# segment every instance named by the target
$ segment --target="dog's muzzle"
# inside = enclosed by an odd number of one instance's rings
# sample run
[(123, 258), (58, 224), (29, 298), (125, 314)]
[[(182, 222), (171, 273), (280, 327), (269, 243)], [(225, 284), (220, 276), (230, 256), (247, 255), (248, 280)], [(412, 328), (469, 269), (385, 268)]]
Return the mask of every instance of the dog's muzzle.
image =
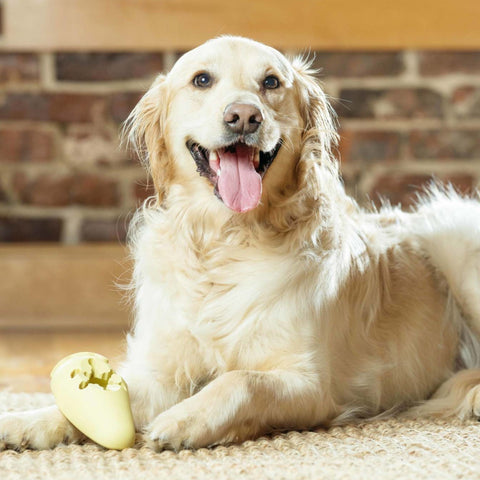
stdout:
[[(209, 150), (193, 140), (188, 140), (186, 144), (197, 166), (197, 170), (201, 176), (205, 176), (214, 186), (214, 192), (229, 208), (236, 212), (246, 212), (257, 207), (260, 201), (262, 192), (262, 179), (275, 158), (282, 144), (283, 140), (279, 139), (275, 147), (270, 152), (264, 152), (255, 147), (241, 141), (213, 150)], [(244, 115), (244, 119), (255, 114), (250, 111)], [(242, 132), (246, 127), (242, 120)]]

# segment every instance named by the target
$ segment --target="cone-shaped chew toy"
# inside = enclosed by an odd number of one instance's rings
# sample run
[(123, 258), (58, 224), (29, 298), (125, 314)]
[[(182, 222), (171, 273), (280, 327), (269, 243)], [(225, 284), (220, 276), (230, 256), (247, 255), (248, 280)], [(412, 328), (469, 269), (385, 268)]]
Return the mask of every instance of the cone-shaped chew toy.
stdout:
[(121, 449), (133, 446), (135, 439), (135, 430), (130, 405), (127, 386), (124, 380), (112, 370), (106, 357), (95, 353), (87, 352), (80, 352), (68, 356), (58, 362), (51, 372), (51, 388), (59, 409), (72, 424), (88, 437), (97, 443), (107, 448), (114, 449)]

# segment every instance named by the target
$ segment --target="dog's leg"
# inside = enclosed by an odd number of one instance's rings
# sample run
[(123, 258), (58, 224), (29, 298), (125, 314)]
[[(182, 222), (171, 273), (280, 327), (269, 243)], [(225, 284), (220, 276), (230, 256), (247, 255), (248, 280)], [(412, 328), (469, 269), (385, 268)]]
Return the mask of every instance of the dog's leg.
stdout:
[[(132, 412), (137, 431), (143, 431), (158, 415), (186, 398), (191, 396), (212, 379), (217, 366), (215, 354), (211, 349), (205, 348), (189, 330), (157, 331), (153, 337), (151, 332), (147, 331), (146, 335), (128, 336), (128, 349), (126, 359), (117, 370), (127, 383), (130, 396)], [(152, 344), (150, 340), (151, 335), (156, 343)], [(156, 339), (162, 339), (160, 344)]]
[(160, 379), (155, 377), (152, 373), (147, 370), (130, 369), (130, 365), (125, 365), (119, 369), (119, 374), (124, 378), (128, 385), (131, 407), (136, 430), (141, 431), (158, 415), (186, 397), (180, 390), (171, 377), (165, 376)]
[(62, 414), (55, 405), (48, 407), (30, 410), (22, 412), (6, 413), (0, 415), (0, 450), (8, 448), (19, 450), (23, 450), (27, 448), (36, 449), (47, 449), (52, 448), (62, 443), (77, 443), (85, 438)]
[(152, 448), (159, 450), (166, 448), (197, 448), (221, 443), (242, 441), (276, 429), (297, 428), (310, 428), (329, 415), (328, 404), (325, 404), (317, 387), (319, 381), (298, 373), (282, 371), (263, 372), (238, 370), (222, 374), (197, 393), (172, 407), (155, 418), (145, 431), (145, 439)]

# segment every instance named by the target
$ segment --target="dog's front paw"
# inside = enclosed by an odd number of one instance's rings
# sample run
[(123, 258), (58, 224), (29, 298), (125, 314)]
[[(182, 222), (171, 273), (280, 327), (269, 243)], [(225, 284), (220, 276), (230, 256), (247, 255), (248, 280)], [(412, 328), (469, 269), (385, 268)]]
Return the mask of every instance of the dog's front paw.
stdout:
[(147, 445), (154, 450), (159, 451), (166, 449), (172, 449), (177, 451), (183, 448), (192, 449), (200, 448), (212, 444), (212, 439), (209, 430), (205, 422), (201, 420), (202, 414), (194, 415), (184, 408), (179, 404), (157, 416), (147, 428), (144, 434), (144, 440)]
[(62, 443), (75, 443), (85, 438), (61, 413), (56, 406), (44, 408), (15, 413), (7, 413), (0, 415), (0, 450), (9, 449), (13, 449), (21, 451), (28, 448), (35, 449), (50, 449)]

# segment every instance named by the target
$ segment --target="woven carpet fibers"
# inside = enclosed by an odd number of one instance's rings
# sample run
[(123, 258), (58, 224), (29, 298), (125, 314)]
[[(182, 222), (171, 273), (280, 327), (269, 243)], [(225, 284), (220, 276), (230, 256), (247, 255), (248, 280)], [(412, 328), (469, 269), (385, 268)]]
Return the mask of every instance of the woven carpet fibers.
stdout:
[[(310, 432), (291, 432), (246, 442), (240, 445), (190, 451), (156, 453), (145, 447), (116, 451), (106, 450), (94, 444), (61, 446), (49, 451), (26, 451), (22, 453), (6, 451), (0, 453), (0, 479), (74, 479), (185, 479), (284, 479), (432, 479), (480, 479), (480, 426), (476, 420), (467, 422), (430, 420), (402, 421), (391, 419), (361, 425)], [(12, 411), (44, 406), (53, 403), (52, 396), (45, 394), (17, 394), (0, 392), (0, 411)]]

